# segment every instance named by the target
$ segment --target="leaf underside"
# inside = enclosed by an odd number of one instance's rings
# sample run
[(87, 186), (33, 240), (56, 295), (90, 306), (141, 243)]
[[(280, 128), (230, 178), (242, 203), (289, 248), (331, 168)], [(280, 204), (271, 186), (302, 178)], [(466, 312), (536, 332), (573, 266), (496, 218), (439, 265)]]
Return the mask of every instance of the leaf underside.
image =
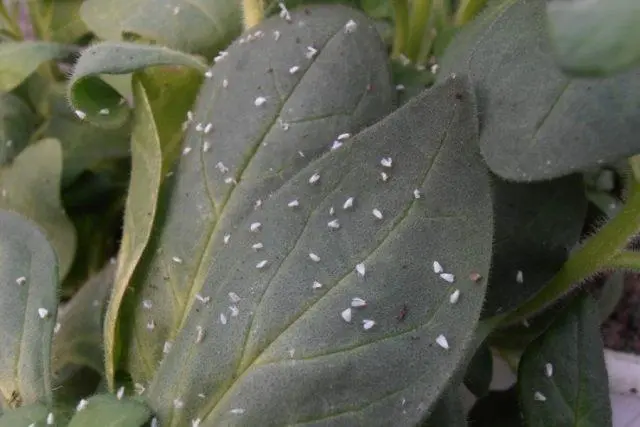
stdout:
[(13, 212), (0, 210), (0, 270), (2, 293), (0, 300), (0, 312), (3, 323), (0, 334), (0, 390), (3, 408), (12, 407), (17, 404), (51, 403), (51, 383), (50, 360), (51, 341), (57, 310), (57, 288), (58, 278), (56, 256), (47, 240), (32, 222)]
[(547, 36), (545, 2), (536, 0), (508, 0), (500, 2), (477, 19), (456, 37), (441, 59), (440, 80), (452, 73), (462, 73), (469, 76), (477, 92), (481, 131), (480, 142), (482, 154), (493, 172), (505, 179), (525, 182), (551, 179), (617, 160), (640, 152), (640, 120), (640, 99), (637, 95), (640, 91), (640, 67), (605, 79), (572, 79), (562, 73), (556, 65)]
[[(146, 396), (162, 424), (182, 425), (201, 417), (201, 426), (306, 424), (311, 425), (368, 425), (372, 419), (394, 420), (394, 425), (412, 425), (424, 419), (468, 349), (486, 288), (467, 279), (470, 273), (488, 274), (493, 230), (488, 176), (477, 152), (475, 106), (464, 79), (456, 79), (415, 99), (384, 120), (347, 140), (335, 152), (328, 149), (340, 133), (356, 133), (391, 111), (394, 91), (387, 68), (370, 65), (385, 63), (386, 52), (368, 18), (343, 6), (321, 6), (293, 13), (294, 26), (274, 17), (260, 25), (264, 38), (230, 47), (228, 57), (213, 67), (214, 77), (204, 85), (183, 147), (190, 148), (165, 186), (158, 210), (157, 228), (132, 281), (135, 311), (128, 346), (128, 366), (135, 382), (150, 383)], [(367, 308), (355, 310), (350, 324), (339, 316), (354, 296), (366, 299)], [(432, 271), (432, 261), (437, 259), (459, 278), (452, 286)], [(445, 334), (451, 349), (445, 350), (433, 342), (439, 334)], [(462, 293), (457, 305), (449, 305), (449, 296), (458, 287)], [(359, 263), (365, 264), (366, 276), (360, 279), (353, 269)], [(353, 34), (344, 29), (350, 18), (358, 24)], [(377, 322), (371, 330), (362, 330), (364, 318)], [(381, 166), (381, 157), (392, 157), (392, 168)], [(319, 50), (312, 58), (305, 57), (309, 45)], [(344, 211), (343, 203), (351, 195), (355, 204)], [(338, 230), (327, 226), (334, 218), (341, 224)], [(196, 130), (212, 123), (211, 134)], [(315, 185), (308, 182), (315, 172), (321, 176)], [(255, 221), (263, 224), (255, 233), (249, 227)], [(309, 258), (310, 251), (321, 257), (318, 263)], [(184, 408), (173, 410), (175, 401), (184, 402)], [(258, 48), (270, 55), (249, 55)], [(273, 30), (280, 31), (279, 41), (274, 41)], [(324, 286), (313, 290), (314, 280)], [(382, 220), (371, 212), (381, 210)], [(391, 176), (385, 183), (381, 171)], [(300, 72), (288, 72), (296, 64)], [(264, 269), (255, 267), (266, 259)]]
[[(574, 300), (565, 311), (551, 326), (546, 332), (529, 346), (523, 355), (519, 365), (518, 380), (518, 389), (525, 422), (528, 427), (556, 426), (560, 427), (569, 426), (600, 427), (612, 425), (607, 373), (604, 361), (602, 340), (599, 327), (600, 323), (597, 305), (589, 295), (581, 295)], [(547, 369), (551, 369), (551, 376), (548, 375)]]

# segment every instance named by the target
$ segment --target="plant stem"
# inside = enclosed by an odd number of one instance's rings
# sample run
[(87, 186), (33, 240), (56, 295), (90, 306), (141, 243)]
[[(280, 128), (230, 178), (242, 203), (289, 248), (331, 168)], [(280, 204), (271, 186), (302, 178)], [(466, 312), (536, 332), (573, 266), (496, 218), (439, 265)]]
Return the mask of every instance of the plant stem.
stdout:
[(409, 27), (410, 34), (409, 34), (406, 52), (407, 56), (412, 62), (416, 62), (420, 53), (422, 42), (426, 31), (428, 31), (427, 27), (431, 10), (431, 0), (414, 0), (412, 7), (412, 12)]
[(472, 20), (485, 5), (487, 0), (462, 0), (455, 14), (454, 19), (454, 24), (456, 27), (460, 27)]
[(545, 308), (570, 291), (574, 285), (603, 270), (618, 267), (629, 268), (631, 263), (637, 268), (640, 264), (640, 255), (626, 250), (629, 240), (640, 231), (640, 182), (634, 179), (630, 179), (628, 197), (621, 211), (606, 224), (602, 229), (584, 243), (582, 247), (572, 254), (562, 268), (548, 284), (530, 300), (504, 318), (506, 324), (519, 321)]
[(245, 29), (249, 29), (260, 23), (264, 18), (264, 5), (262, 0), (243, 0), (243, 4), (244, 22)]
[(401, 54), (405, 53), (406, 46), (408, 38), (409, 25), (408, 2), (407, 0), (393, 0), (394, 19), (395, 31), (392, 52), (392, 58), (398, 58)]

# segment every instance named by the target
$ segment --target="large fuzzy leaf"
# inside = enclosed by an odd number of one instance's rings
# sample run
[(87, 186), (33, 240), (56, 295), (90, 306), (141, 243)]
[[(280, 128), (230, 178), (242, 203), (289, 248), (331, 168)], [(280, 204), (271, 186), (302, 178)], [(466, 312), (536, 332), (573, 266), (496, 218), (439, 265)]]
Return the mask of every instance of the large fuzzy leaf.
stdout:
[(556, 65), (547, 35), (545, 1), (537, 0), (507, 0), (496, 4), (458, 35), (449, 47), (441, 60), (441, 76), (445, 77), (454, 71), (468, 74), (476, 88), (481, 127), (481, 151), (490, 168), (498, 175), (508, 180), (525, 181), (546, 180), (586, 169), (640, 152), (640, 119), (640, 96), (640, 68), (605, 79), (573, 79), (563, 74)]
[(57, 287), (58, 280), (56, 256), (45, 237), (34, 224), (16, 213), (0, 210), (0, 272), (2, 288), (2, 298), (0, 298), (0, 314), (3, 322), (0, 337), (0, 390), (3, 408), (39, 402), (51, 404), (51, 383), (50, 360), (51, 341), (57, 310)]
[(575, 300), (544, 334), (531, 344), (524, 353), (519, 365), (518, 376), (518, 388), (525, 422), (528, 427), (567, 426), (603, 427), (611, 425), (611, 410), (608, 389), (608, 379), (604, 362), (603, 347), (599, 326), (600, 322), (597, 304), (587, 295), (582, 295)]
[(86, 0), (81, 8), (81, 15), (92, 31), (102, 38), (108, 40), (121, 40), (123, 36), (137, 36), (175, 49), (212, 57), (218, 50), (222, 49), (241, 32), (242, 24), (240, 2), (232, 0), (115, 0), (106, 3), (102, 0)]
[(434, 409), (426, 423), (422, 424), (421, 427), (467, 427), (467, 423), (466, 416), (461, 397), (458, 386), (452, 385), (449, 389), (445, 391), (441, 398), (434, 407)]
[(7, 411), (0, 416), (0, 427), (37, 427), (44, 426), (50, 410), (44, 405), (36, 403), (37, 404), (31, 404)]
[(31, 219), (40, 226), (55, 249), (60, 266), (59, 271), (61, 278), (65, 277), (71, 266), (75, 254), (76, 242), (75, 228), (67, 216), (62, 206), (60, 195), (60, 186), (62, 171), (62, 152), (60, 142), (54, 139), (44, 139), (26, 148), (15, 160), (11, 165), (0, 169), (0, 187), (3, 191), (0, 195), (0, 208), (16, 211)]
[(533, 183), (520, 183), (508, 182), (498, 178), (492, 179), (492, 189), (496, 229), (495, 233), (494, 252), (487, 296), (483, 309), (483, 316), (489, 316), (507, 312), (521, 304), (542, 288), (560, 269), (566, 260), (570, 251), (577, 243), (580, 237), (587, 209), (587, 203), (582, 176), (573, 175), (545, 182)]
[(119, 399), (115, 396), (110, 394), (100, 394), (92, 397), (87, 400), (85, 409), (79, 410), (69, 423), (69, 427), (137, 427), (141, 426), (151, 418), (151, 413), (148, 407), (143, 403), (139, 401), (125, 398)]
[(640, 3), (636, 0), (561, 1), (555, 0), (547, 5), (550, 31), (559, 64), (566, 70), (580, 75), (587, 74), (608, 74), (619, 71), (640, 63)]
[[(183, 323), (199, 289), (215, 243), (222, 238), (217, 230), (222, 220), (231, 222), (227, 227), (237, 227), (252, 211), (257, 200), (264, 201), (288, 178), (325, 152), (339, 134), (346, 132), (353, 133), (391, 112), (393, 91), (388, 70), (385, 66), (373, 68), (370, 64), (384, 64), (386, 53), (369, 21), (359, 13), (343, 7), (316, 9), (309, 17), (300, 11), (295, 18), (304, 17), (305, 25), (301, 30), (276, 17), (255, 29), (263, 31), (265, 37), (247, 44), (238, 42), (229, 49), (229, 56), (215, 66), (216, 72), (202, 87), (193, 118), (188, 127), (179, 171), (168, 179), (158, 208), (159, 216), (154, 231), (132, 227), (123, 240), (142, 237), (141, 229), (151, 233), (153, 240), (134, 281), (139, 294), (133, 303), (137, 312), (134, 319), (128, 369), (139, 383), (150, 380), (162, 355), (164, 341), (173, 339)], [(132, 198), (125, 221), (133, 221), (136, 214), (144, 224), (148, 219), (144, 199)], [(344, 32), (344, 25), (351, 17), (360, 20), (362, 27), (352, 34)], [(319, 50), (312, 59), (305, 57), (307, 46), (314, 46)], [(153, 311), (141, 310), (142, 300), (153, 300)], [(115, 319), (119, 309), (112, 300), (109, 315)], [(117, 280), (115, 292), (124, 293), (124, 284)], [(261, 95), (267, 102), (258, 108), (254, 103)], [(269, 55), (255, 55), (255, 49), (269, 50)], [(147, 324), (153, 320), (156, 326), (151, 334), (147, 329)], [(229, 179), (244, 181), (238, 186), (229, 185)], [(300, 70), (292, 75), (289, 71), (291, 66), (300, 66)], [(281, 31), (279, 41), (274, 40), (273, 31)], [(189, 119), (186, 115), (174, 117), (180, 121)], [(141, 159), (143, 167), (148, 165), (148, 157)], [(353, 57), (348, 65), (340, 59)], [(116, 338), (107, 331), (107, 340)], [(184, 261), (181, 265), (174, 261), (175, 257)], [(146, 186), (139, 189), (146, 196)]]
[[(372, 423), (411, 426), (423, 420), (465, 358), (471, 347), (486, 287), (469, 279), (471, 273), (488, 274), (491, 253), (492, 221), (488, 176), (477, 153), (475, 110), (471, 94), (461, 78), (430, 90), (347, 142), (345, 146), (331, 153), (326, 147), (322, 156), (291, 175), (287, 169), (260, 209), (247, 212), (237, 195), (245, 196), (260, 188), (274, 151), (260, 148), (227, 203), (211, 236), (212, 244), (198, 259), (175, 246), (167, 253), (185, 260), (169, 269), (169, 280), (176, 280), (175, 272), (201, 261), (201, 273), (190, 282), (202, 296), (211, 296), (210, 304), (195, 303), (149, 389), (147, 397), (163, 422), (181, 424), (197, 416), (203, 419), (202, 425), (281, 425), (285, 424), (368, 425)], [(367, 301), (367, 308), (353, 309), (353, 322), (347, 322), (340, 316), (356, 296)], [(452, 285), (432, 270), (434, 259), (458, 279)], [(190, 169), (180, 169), (177, 182), (188, 179)], [(349, 196), (354, 197), (354, 207), (344, 210), (342, 205)], [(387, 155), (394, 160), (391, 169), (380, 164)], [(307, 182), (314, 173), (321, 175), (317, 186)], [(172, 409), (174, 400), (184, 400), (184, 409)], [(379, 178), (385, 168), (391, 176), (386, 183)], [(256, 253), (251, 246), (260, 241), (265, 247)], [(204, 328), (203, 342), (197, 344), (199, 327)], [(333, 219), (342, 225), (336, 230), (327, 226)], [(263, 223), (260, 229), (252, 233), (250, 224)], [(300, 205), (292, 209), (287, 203), (295, 199)], [(367, 318), (377, 323), (367, 331)], [(460, 299), (449, 301), (456, 288)], [(332, 205), (339, 211), (334, 217), (329, 213)], [(321, 259), (315, 263), (310, 253), (317, 254)], [(324, 285), (313, 290), (314, 280)], [(224, 201), (214, 195), (215, 206)], [(232, 234), (225, 246), (224, 233)]]
[(0, 93), (0, 166), (10, 162), (19, 153), (26, 147), (36, 124), (36, 118), (34, 114), (24, 102), (16, 96), (10, 93)]

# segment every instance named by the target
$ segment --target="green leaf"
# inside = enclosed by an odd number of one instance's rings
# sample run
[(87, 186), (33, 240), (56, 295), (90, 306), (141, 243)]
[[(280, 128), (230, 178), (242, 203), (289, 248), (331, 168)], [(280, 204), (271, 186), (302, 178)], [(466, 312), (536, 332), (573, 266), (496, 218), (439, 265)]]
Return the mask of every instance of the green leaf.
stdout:
[(514, 385), (511, 389), (505, 390), (490, 391), (487, 395), (477, 400), (470, 411), (468, 417), (469, 423), (469, 427), (523, 427), (516, 389)]
[(120, 127), (129, 117), (129, 108), (121, 94), (99, 77), (100, 74), (126, 74), (150, 67), (168, 65), (188, 67), (205, 72), (208, 67), (202, 61), (195, 57), (181, 52), (158, 46), (149, 46), (137, 43), (111, 42), (104, 42), (90, 47), (83, 51), (75, 67), (69, 85), (69, 99), (77, 114), (82, 118), (86, 117), (91, 121), (106, 127)]
[(119, 399), (115, 396), (110, 394), (102, 394), (93, 396), (87, 400), (86, 407), (77, 413), (71, 420), (68, 427), (136, 427), (141, 426), (151, 418), (152, 414), (148, 407), (143, 403), (137, 400), (125, 398)]
[(489, 346), (483, 343), (476, 351), (467, 367), (464, 379), (464, 384), (470, 392), (474, 394), (477, 397), (482, 397), (489, 391), (489, 387), (493, 376), (493, 357)]
[(9, 91), (15, 88), (37, 69), (38, 66), (47, 61), (63, 58), (74, 52), (74, 49), (68, 46), (56, 43), (37, 41), (22, 41), (20, 42), (10, 42), (0, 43), (0, 91)]
[(518, 372), (518, 389), (525, 422), (528, 427), (545, 426), (570, 426), (599, 427), (612, 425), (607, 373), (604, 362), (603, 347), (600, 331), (600, 322), (597, 304), (587, 295), (582, 295), (574, 300), (565, 311), (544, 334), (530, 345), (522, 356)]
[[(147, 183), (152, 179), (142, 175), (153, 156), (147, 155), (142, 158), (143, 166), (138, 169), (141, 177), (138, 198), (130, 194), (131, 205), (124, 220), (132, 223), (123, 236), (123, 247), (140, 248), (147, 232), (155, 237), (132, 283), (141, 293), (131, 304), (137, 311), (145, 298), (153, 300), (158, 314), (153, 317), (156, 326), (153, 335), (147, 331), (148, 313), (138, 313), (134, 322), (136, 340), (132, 340), (127, 370), (131, 371), (135, 381), (143, 383), (149, 381), (162, 356), (163, 342), (176, 334), (187, 315), (201, 281), (193, 278), (197, 265), (174, 271), (172, 257), (176, 256), (195, 261), (209, 252), (207, 241), (217, 238), (212, 232), (217, 223), (211, 196), (220, 210), (226, 198), (232, 196), (237, 205), (242, 200), (238, 221), (252, 211), (257, 200), (265, 201), (269, 192), (279, 187), (281, 181), (325, 152), (337, 136), (345, 132), (354, 133), (391, 112), (393, 92), (388, 69), (384, 67), (372, 69), (370, 64), (385, 64), (386, 55), (377, 35), (362, 14), (340, 7), (318, 9), (306, 19), (304, 29), (300, 30), (275, 16), (255, 29), (264, 31), (266, 38), (252, 42), (256, 47), (265, 48), (274, 45), (279, 49), (269, 49), (270, 55), (252, 55), (254, 47), (238, 42), (229, 49), (229, 56), (215, 66), (219, 71), (202, 86), (193, 119), (189, 124), (181, 160), (183, 175), (177, 184), (174, 174), (164, 187), (160, 201), (146, 202), (151, 194)], [(262, 186), (236, 192), (226, 178), (240, 179), (240, 172), (249, 158), (254, 156), (261, 165), (268, 162), (274, 173), (265, 173), (253, 166), (248, 170), (250, 182), (264, 182)], [(109, 312), (110, 319), (116, 319), (118, 307), (117, 292), (123, 295), (127, 281), (117, 280)], [(365, 19), (354, 34), (344, 32), (343, 26), (350, 18)], [(148, 215), (158, 202), (160, 215), (152, 231), (148, 229)], [(140, 142), (148, 145), (143, 139), (155, 134), (140, 126)], [(317, 46), (318, 51), (312, 59), (304, 57), (308, 46)], [(356, 55), (349, 68), (336, 59)], [(107, 334), (107, 351), (117, 339), (113, 325), (113, 335)], [(261, 143), (278, 151), (274, 154), (262, 154)], [(123, 248), (119, 265), (131, 270), (135, 264), (123, 261)], [(268, 100), (260, 108), (253, 105), (259, 95)], [(185, 115), (172, 116), (177, 125), (186, 119)], [(270, 36), (275, 29), (282, 35), (277, 42)], [(300, 70), (292, 75), (289, 71), (292, 66), (300, 66)], [(206, 135), (203, 130), (210, 122), (212, 130)], [(200, 155), (206, 163), (206, 170), (202, 169)], [(220, 172), (233, 166), (234, 171)], [(159, 289), (155, 283), (166, 283)], [(192, 241), (184, 248), (183, 241)], [(209, 141), (206, 153), (204, 141)], [(172, 277), (167, 284), (168, 271)], [(162, 254), (155, 253), (162, 247)]]
[(36, 122), (36, 118), (34, 114), (24, 102), (16, 96), (10, 93), (0, 93), (0, 167), (12, 161), (14, 157), (26, 147), (35, 128)]
[(560, 269), (568, 257), (570, 251), (579, 241), (587, 210), (587, 204), (582, 177), (577, 174), (545, 182), (524, 184), (505, 181), (496, 177), (492, 180), (492, 188), (496, 229), (491, 273), (483, 313), (486, 317), (507, 312), (518, 306), (540, 290)]
[(54, 379), (58, 384), (63, 382), (69, 374), (81, 367), (87, 366), (100, 373), (104, 372), (104, 355), (102, 344), (103, 319), (115, 274), (115, 264), (109, 264), (106, 268), (90, 279), (72, 298), (61, 311), (58, 319), (60, 326), (53, 339), (52, 360)]
[(640, 113), (640, 68), (605, 79), (573, 79), (563, 73), (556, 65), (546, 31), (545, 1), (507, 0), (494, 5), (458, 34), (441, 59), (440, 80), (452, 73), (468, 74), (477, 92), (482, 128), (480, 140), (482, 153), (490, 168), (498, 175), (508, 180), (521, 181), (547, 180), (606, 163), (640, 152), (640, 121), (636, 119)]
[[(157, 258), (178, 256), (182, 263), (165, 260), (174, 289), (182, 284), (182, 274), (199, 270), (189, 284), (192, 292), (214, 297), (205, 307), (195, 298), (186, 299), (191, 309), (149, 388), (148, 397), (161, 422), (183, 424), (197, 413), (208, 426), (235, 422), (243, 425), (327, 422), (332, 425), (372, 424), (411, 426), (425, 418), (472, 347), (485, 287), (467, 278), (471, 272), (488, 275), (491, 251), (492, 225), (488, 176), (476, 150), (475, 103), (463, 79), (454, 79), (422, 95), (346, 142), (346, 147), (330, 152), (323, 138), (318, 141), (321, 155), (303, 168), (280, 169), (281, 177), (267, 187), (264, 175), (274, 163), (273, 149), (258, 149), (243, 174), (235, 174), (238, 184), (234, 191), (211, 196), (221, 218), (210, 234), (210, 242), (198, 255), (186, 251), (195, 246), (191, 236), (165, 225), (164, 234), (177, 243), (162, 245), (163, 251)], [(177, 174), (173, 203), (182, 203), (177, 194), (192, 195), (195, 168), (185, 160)], [(368, 307), (353, 312), (353, 323), (344, 321), (340, 315), (356, 296), (367, 300)], [(394, 159), (390, 180), (380, 181), (381, 161), (386, 155)], [(432, 260), (438, 260), (456, 279), (452, 285), (433, 271)], [(246, 202), (270, 193), (258, 211)], [(175, 412), (170, 404), (177, 398), (184, 398), (185, 408)], [(229, 164), (234, 164), (226, 152), (215, 150), (212, 154)], [(171, 313), (164, 304), (144, 318)], [(184, 204), (169, 211), (185, 222)], [(355, 197), (353, 211), (341, 209), (348, 196)], [(264, 250), (257, 253), (250, 247), (255, 241), (264, 242)], [(322, 178), (316, 187), (308, 182), (315, 172)], [(198, 345), (198, 326), (205, 327), (203, 342)], [(363, 329), (367, 318), (377, 321), (371, 330)], [(332, 230), (328, 225), (333, 219), (340, 221), (340, 229)], [(456, 305), (449, 302), (456, 289), (461, 293)], [(263, 223), (257, 234), (249, 228), (255, 222)], [(300, 200), (296, 210), (287, 206), (291, 199)], [(162, 293), (146, 294), (157, 304)], [(237, 299), (238, 316), (228, 307)], [(310, 259), (310, 251), (321, 258), (319, 264)], [(381, 209), (383, 219), (375, 218), (375, 209)], [(338, 209), (336, 216), (329, 215), (331, 205)], [(143, 330), (137, 336), (158, 334)], [(204, 392), (204, 400), (190, 398)], [(314, 280), (324, 287), (313, 290)], [(232, 233), (225, 246), (224, 233)], [(356, 272), (366, 267), (364, 278)]]
[(183, 136), (183, 128), (184, 118), (192, 105), (200, 85), (200, 80), (192, 69), (174, 69), (169, 73), (162, 69), (152, 69), (134, 74), (133, 87), (135, 104), (132, 139), (132, 173), (126, 205), (123, 236), (118, 257), (118, 270), (116, 274), (115, 283), (108, 310), (105, 331), (106, 365), (107, 378), (111, 386), (119, 358), (118, 341), (116, 335), (122, 299), (137, 265), (150, 238), (155, 217), (161, 183), (178, 156)]
[(130, 154), (130, 140), (131, 126), (129, 122), (124, 123), (121, 127), (110, 129), (105, 129), (88, 122), (80, 120), (71, 109), (63, 96), (55, 96), (51, 102), (51, 116), (40, 131), (44, 137), (58, 139), (62, 145), (63, 157), (63, 166), (62, 187), (66, 188), (84, 171), (94, 168), (103, 161), (128, 158)]
[(124, 37), (134, 36), (153, 41), (173, 49), (203, 55), (211, 58), (220, 50), (225, 48), (242, 30), (242, 16), (240, 8), (241, 2), (226, 0), (112, 0), (107, 4), (102, 0), (86, 0), (82, 6), (81, 15), (89, 27), (101, 38), (114, 41), (120, 40)]
[(24, 406), (4, 412), (0, 417), (0, 427), (44, 427), (45, 425), (46, 419), (50, 411), (47, 407), (41, 404), (32, 404)]
[(44, 28), (49, 39), (57, 42), (66, 43), (72, 43), (77, 41), (88, 33), (89, 30), (80, 15), (80, 10), (83, 0), (44, 0), (49, 9), (48, 25)]
[(0, 187), (2, 191), (0, 198), (0, 208), (15, 211), (34, 221), (42, 228), (55, 250), (59, 264), (59, 270), (60, 278), (65, 278), (75, 255), (76, 241), (75, 229), (66, 214), (62, 206), (60, 196), (60, 183), (62, 171), (62, 150), (59, 142), (54, 139), (44, 139), (26, 148), (13, 162), (10, 166), (0, 169)]
[(0, 210), (0, 271), (2, 287), (2, 298), (0, 298), (0, 311), (3, 321), (0, 348), (0, 388), (3, 409), (18, 404), (51, 403), (51, 380), (50, 361), (51, 339), (55, 322), (58, 302), (57, 298), (58, 278), (56, 256), (46, 238), (32, 222), (13, 212)]
[(624, 291), (625, 282), (626, 276), (624, 271), (615, 271), (607, 278), (602, 287), (600, 296), (598, 299), (598, 306), (600, 314), (600, 321), (605, 322), (614, 311), (620, 301)]
[(566, 71), (578, 75), (606, 75), (627, 69), (640, 63), (640, 4), (635, 0), (616, 0), (583, 2), (577, 1), (555, 1), (548, 2), (547, 9), (550, 36), (553, 42), (559, 65)]
[(449, 389), (445, 391), (440, 399), (434, 407), (433, 411), (422, 427), (467, 427), (467, 423), (466, 416), (458, 386), (452, 385)]

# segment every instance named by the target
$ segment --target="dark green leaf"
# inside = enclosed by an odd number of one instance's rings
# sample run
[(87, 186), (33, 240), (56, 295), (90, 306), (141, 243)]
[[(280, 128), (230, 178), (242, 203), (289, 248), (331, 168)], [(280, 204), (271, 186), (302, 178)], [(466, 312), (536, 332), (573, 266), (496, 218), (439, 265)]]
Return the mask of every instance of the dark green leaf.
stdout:
[[(322, 138), (323, 155), (299, 170), (285, 169), (268, 191), (262, 177), (275, 157), (270, 149), (259, 149), (233, 191), (212, 196), (215, 206), (229, 196), (202, 257), (185, 251), (193, 247), (193, 237), (170, 235), (167, 224), (164, 231), (176, 243), (163, 245), (159, 259), (177, 255), (182, 262), (166, 261), (176, 290), (182, 274), (204, 261), (199, 275), (189, 284), (193, 291), (215, 298), (205, 308), (196, 300), (187, 302), (192, 308), (149, 389), (147, 397), (163, 422), (184, 423), (198, 412), (207, 426), (233, 422), (237, 425), (307, 423), (322, 420), (332, 425), (369, 425), (372, 421), (409, 427), (425, 417), (471, 348), (485, 287), (468, 279), (470, 272), (488, 273), (492, 230), (488, 176), (475, 150), (475, 114), (472, 97), (462, 79), (454, 79), (428, 92), (346, 142), (346, 147), (329, 153)], [(173, 197), (193, 191), (192, 168), (186, 160), (178, 172)], [(353, 324), (343, 321), (341, 314), (355, 296), (367, 299), (368, 307), (353, 313)], [(432, 271), (432, 263), (423, 260), (438, 260), (459, 279), (452, 286)], [(387, 182), (380, 181), (380, 158), (391, 156), (395, 165)], [(247, 201), (271, 193), (256, 212)], [(355, 196), (354, 212), (343, 211), (341, 204), (350, 196)], [(170, 402), (184, 397), (185, 410), (173, 411)], [(307, 182), (314, 173), (320, 173), (322, 182), (316, 187)], [(237, 318), (229, 308), (235, 298), (233, 291), (239, 295)], [(204, 343), (196, 344), (198, 326), (205, 327)], [(143, 318), (169, 313), (165, 304)], [(362, 330), (365, 318), (377, 321), (372, 330)], [(335, 217), (341, 222), (340, 230), (331, 230), (327, 225)], [(250, 223), (264, 222), (259, 234), (250, 231)], [(265, 249), (256, 253), (250, 246), (259, 238)], [(364, 279), (356, 274), (359, 262), (368, 269)], [(458, 288), (461, 300), (451, 305), (450, 296)], [(292, 210), (286, 203), (299, 197), (300, 207)], [(321, 256), (320, 264), (309, 259), (310, 251)], [(385, 214), (378, 220), (371, 212), (378, 207)], [(185, 220), (183, 203), (174, 214)], [(156, 304), (161, 292), (147, 293)], [(225, 232), (232, 232), (228, 245), (223, 244)], [(340, 213), (333, 217), (328, 212), (335, 205)], [(205, 400), (189, 399), (204, 392)], [(413, 189), (420, 189), (421, 198), (414, 198)], [(313, 290), (315, 279), (325, 286)], [(305, 385), (311, 380), (316, 384), (312, 390)], [(148, 330), (140, 331), (138, 336), (149, 336)], [(270, 263), (260, 270), (262, 259)], [(246, 410), (239, 417), (235, 408)]]
[(115, 264), (110, 264), (102, 271), (87, 282), (62, 309), (59, 318), (59, 329), (54, 337), (52, 352), (52, 365), (55, 381), (59, 384), (64, 382), (71, 373), (81, 367), (89, 367), (100, 373), (104, 372), (104, 358), (102, 334), (104, 314), (115, 274)]
[(0, 43), (0, 91), (9, 91), (13, 89), (23, 81), (43, 63), (50, 60), (63, 58), (67, 56), (75, 50), (62, 44), (38, 41), (22, 41), (20, 42), (10, 42)]
[(550, 35), (555, 47), (558, 62), (564, 70), (579, 75), (605, 75), (623, 70), (640, 63), (640, 3), (636, 0), (580, 1), (563, 1), (556, 0), (548, 2), (547, 9)]
[(444, 392), (442, 396), (435, 405), (433, 411), (427, 420), (421, 427), (467, 427), (467, 423), (465, 411), (462, 402), (461, 396), (458, 388), (452, 385), (449, 389)]
[(118, 258), (119, 268), (116, 275), (115, 283), (107, 314), (107, 326), (105, 330), (107, 377), (111, 384), (118, 362), (118, 340), (116, 336), (117, 323), (119, 319), (121, 302), (136, 267), (149, 240), (155, 218), (161, 184), (179, 154), (180, 144), (183, 138), (183, 122), (200, 86), (200, 81), (192, 70), (178, 69), (168, 73), (161, 69), (135, 73), (133, 82), (135, 104), (132, 140), (132, 173), (127, 201), (123, 237)]
[(587, 209), (587, 201), (584, 193), (583, 178), (577, 174), (545, 182), (528, 184), (508, 182), (496, 177), (492, 180), (492, 187), (495, 221), (496, 226), (492, 266), (486, 300), (483, 309), (483, 316), (489, 316), (510, 311), (528, 299), (544, 286), (559, 270), (567, 259), (570, 250), (577, 244), (580, 237)]
[(419, 70), (411, 65), (405, 65), (397, 61), (392, 62), (393, 78), (399, 97), (399, 104), (401, 105), (423, 92), (427, 88), (433, 84), (435, 77), (429, 70)]
[(604, 362), (603, 347), (599, 326), (600, 322), (597, 304), (586, 294), (575, 299), (547, 331), (527, 348), (520, 362), (518, 376), (518, 388), (525, 421), (528, 427), (568, 426), (601, 427), (612, 425), (607, 373)]
[(464, 379), (464, 385), (477, 397), (482, 397), (489, 391), (489, 387), (493, 376), (493, 357), (490, 349), (487, 344), (482, 344), (476, 351), (467, 367)]
[(513, 387), (507, 390), (490, 391), (487, 395), (477, 400), (468, 415), (469, 423), (469, 427), (524, 427), (518, 401), (517, 391), (514, 385)]
[(151, 418), (152, 414), (148, 407), (143, 403), (137, 400), (125, 398), (119, 399), (115, 396), (111, 394), (104, 394), (100, 395), (96, 395), (88, 399), (85, 408), (77, 412), (70, 422), (68, 427), (137, 427), (141, 426)]
[(73, 261), (76, 245), (76, 236), (74, 227), (63, 209), (60, 198), (60, 187), (62, 171), (62, 150), (59, 142), (54, 139), (44, 139), (28, 147), (8, 166), (0, 169), (0, 187), (2, 192), (0, 196), (0, 208), (15, 211), (31, 219), (40, 226), (55, 249), (60, 267), (59, 272), (61, 278), (65, 277)]
[(624, 291), (625, 280), (626, 276), (624, 271), (615, 271), (607, 278), (602, 288), (600, 298), (598, 299), (598, 303), (601, 321), (604, 322), (614, 311), (620, 301)]
[(168, 65), (193, 68), (205, 72), (207, 68), (206, 64), (197, 58), (181, 52), (158, 46), (149, 46), (136, 43), (114, 42), (105, 42), (93, 46), (83, 51), (74, 69), (73, 75), (69, 83), (69, 98), (78, 115), (82, 118), (86, 117), (93, 122), (108, 127), (120, 127), (129, 118), (129, 108), (121, 94), (99, 77), (100, 74), (127, 74), (137, 70), (158, 66)]
[(572, 79), (557, 69), (546, 31), (545, 1), (517, 0), (499, 2), (458, 34), (441, 60), (441, 79), (455, 72), (468, 74), (477, 91), (481, 126), (481, 150), (490, 168), (498, 175), (508, 180), (523, 181), (546, 180), (586, 169), (640, 152), (640, 119), (640, 96), (640, 68), (605, 79)]
[(0, 298), (0, 313), (3, 320), (0, 347), (0, 390), (3, 407), (40, 402), (51, 403), (51, 378), (50, 361), (51, 341), (56, 317), (58, 302), (57, 298), (58, 278), (56, 256), (46, 238), (32, 223), (16, 213), (0, 210), (0, 272), (2, 288), (2, 298)]
[(26, 147), (35, 128), (36, 122), (36, 118), (33, 112), (29, 108), (21, 99), (10, 93), (0, 93), (0, 167), (10, 162), (19, 153)]
[(101, 38), (114, 41), (121, 40), (123, 36), (136, 36), (147, 39), (177, 50), (204, 55), (210, 58), (220, 50), (225, 48), (230, 41), (241, 33), (242, 25), (241, 3), (233, 0), (113, 0), (107, 3), (102, 0), (86, 0), (82, 6), (81, 15), (90, 28)]
[(6, 411), (0, 417), (0, 427), (44, 427), (49, 411), (46, 406), (39, 404), (31, 404), (19, 408)]

